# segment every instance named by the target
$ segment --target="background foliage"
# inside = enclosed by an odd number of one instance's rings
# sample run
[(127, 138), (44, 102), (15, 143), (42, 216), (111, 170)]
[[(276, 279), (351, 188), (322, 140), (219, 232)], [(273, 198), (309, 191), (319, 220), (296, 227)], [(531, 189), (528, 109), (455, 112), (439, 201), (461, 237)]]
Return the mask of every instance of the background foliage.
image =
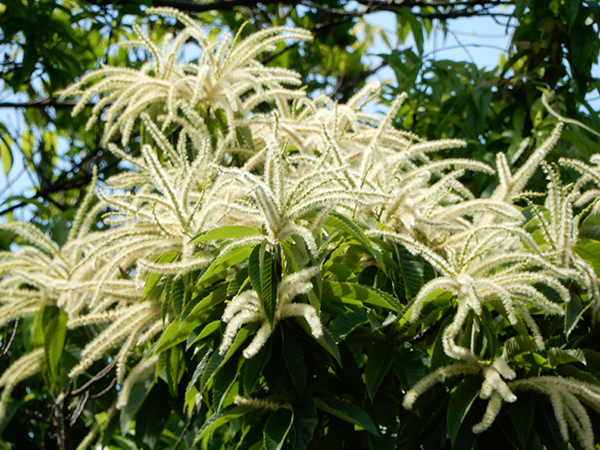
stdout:
[[(470, 429), (481, 418), (486, 403), (476, 397), (481, 381), (474, 378), (457, 379), (431, 389), (411, 413), (400, 407), (400, 393), (409, 389), (426, 373), (448, 362), (439, 344), (448, 312), (448, 299), (441, 299), (427, 311), (427, 319), (414, 328), (390, 327), (376, 306), (368, 316), (353, 310), (328, 327), (337, 350), (323, 351), (295, 322), (282, 324), (262, 352), (241, 367), (206, 351), (205, 357), (188, 354), (192, 341), (211, 336), (178, 335), (164, 351), (165, 377), (136, 387), (131, 404), (111, 420), (103, 435), (103, 444), (119, 448), (190, 448), (195, 440), (211, 450), (239, 443), (236, 448), (281, 448), (281, 441), (302, 449), (312, 434), (311, 448), (482, 448), (490, 442), (501, 442), (508, 448), (566, 448), (544, 400), (531, 393), (520, 394), (519, 401), (497, 418), (497, 425), (477, 439)], [(496, 152), (506, 151), (512, 163), (518, 167), (547, 136), (557, 121), (542, 104), (544, 92), (557, 113), (600, 130), (599, 115), (585, 99), (599, 86), (591, 71), (600, 50), (600, 5), (594, 1), (523, 0), (512, 2), (404, 2), (401, 7), (382, 2), (365, 2), (365, 11), (343, 1), (245, 4), (176, 2), (152, 2), (156, 6), (179, 6), (207, 25), (235, 30), (248, 20), (244, 35), (272, 25), (294, 25), (313, 31), (313, 42), (283, 45), (262, 63), (299, 70), (309, 93), (325, 92), (343, 103), (380, 67), (369, 67), (364, 59), (380, 30), (363, 23), (363, 17), (380, 9), (397, 13), (399, 43), (412, 34), (416, 48), (394, 48), (381, 55), (382, 67), (391, 66), (396, 78), (384, 92), (383, 105), (404, 90), (410, 94), (395, 118), (395, 126), (428, 138), (464, 138), (469, 144), (466, 149), (448, 150), (446, 156), (468, 156), (494, 165)], [(159, 39), (166, 30), (141, 14), (150, 2), (4, 1), (0, 6), (3, 53), (2, 76), (5, 91), (16, 94), (0, 106), (23, 110), (25, 129), (0, 122), (2, 163), (9, 178), (15, 177), (14, 160), (22, 158), (35, 189), (6, 196), (0, 211), (10, 223), (13, 213), (28, 207), (28, 218), (60, 244), (66, 242), (69, 228), (97, 164), (101, 180), (120, 172), (119, 159), (102, 147), (100, 128), (84, 129), (89, 111), (72, 118), (73, 103), (56, 94), (86, 72), (103, 64), (139, 67), (150, 55), (113, 45), (132, 33), (131, 24), (138, 19)], [(71, 448), (87, 434), (90, 419), (107, 410), (117, 397), (110, 359), (92, 365), (89, 383), (73, 386), (61, 372), (74, 361), (70, 351), (88, 341), (90, 336), (70, 335), (64, 348), (60, 335), (64, 323), (57, 309), (49, 307), (38, 314), (37, 324), (29, 318), (7, 324), (0, 363), (6, 367), (30, 346), (46, 340), (47, 351), (58, 359), (43, 375), (18, 386), (13, 397), (24, 399), (10, 408), (24, 412), (2, 421), (2, 445), (8, 448)], [(399, 269), (394, 273), (358, 263), (371, 250), (355, 228), (341, 219), (328, 224), (339, 250), (326, 261), (336, 281), (327, 287), (340, 302), (357, 297), (377, 304), (392, 296), (405, 304), (431, 276), (431, 268), (401, 248), (385, 247), (388, 263)], [(499, 20), (511, 20), (512, 45), (498, 68), (483, 69), (470, 62), (434, 60), (424, 54), (423, 44), (434, 25), (443, 26), (452, 18), (491, 14)], [(523, 366), (532, 371), (539, 367), (598, 383), (597, 330), (588, 318), (576, 323), (549, 321), (545, 326), (563, 353), (522, 351)], [(248, 392), (255, 392), (263, 365), (270, 390), (285, 394), (293, 409), (253, 416), (254, 427), (245, 427), (243, 405), (219, 412), (218, 403), (234, 379)], [(576, 125), (568, 125), (550, 160), (565, 156), (586, 160), (597, 151), (598, 137)], [(186, 294), (165, 282), (162, 294), (192, 330), (197, 326), (180, 304)], [(587, 244), (593, 259), (599, 244), (594, 219), (588, 219)], [(205, 389), (211, 402), (190, 414), (190, 397)], [(210, 289), (229, 296), (237, 280), (215, 280)], [(478, 194), (490, 186), (490, 177), (482, 175), (474, 178), (471, 188)], [(5, 229), (1, 235), (3, 249), (23, 240)], [(533, 187), (545, 187), (546, 181), (540, 171)], [(359, 40), (354, 31), (360, 23), (367, 37)], [(306, 393), (318, 393), (319, 401), (306, 400)], [(327, 424), (314, 432), (317, 418)], [(567, 319), (577, 321), (580, 310)], [(592, 417), (599, 435), (597, 415)], [(139, 152), (134, 142), (130, 151)]]

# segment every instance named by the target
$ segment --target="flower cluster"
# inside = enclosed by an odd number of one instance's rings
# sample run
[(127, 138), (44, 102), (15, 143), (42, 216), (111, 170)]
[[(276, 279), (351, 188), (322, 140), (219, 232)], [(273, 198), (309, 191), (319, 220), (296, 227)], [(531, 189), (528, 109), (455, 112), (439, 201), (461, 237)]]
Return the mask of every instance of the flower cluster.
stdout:
[[(496, 353), (481, 344), (482, 325), (490, 315), (545, 350), (547, 337), (535, 318), (565, 315), (572, 296), (565, 283), (577, 283), (599, 318), (600, 294), (595, 270), (574, 250), (578, 239), (573, 210), (590, 203), (596, 194), (581, 194), (588, 181), (600, 185), (599, 168), (566, 158), (560, 163), (583, 174), (575, 185), (563, 186), (557, 169), (543, 161), (560, 138), (561, 123), (519, 169), (512, 171), (503, 153), (498, 153), (495, 169), (479, 160), (438, 158), (435, 152), (467, 145), (458, 139), (427, 141), (395, 127), (393, 120), (407, 95), (397, 96), (384, 118), (363, 113), (364, 104), (381, 93), (378, 83), (369, 83), (343, 106), (323, 96), (312, 99), (296, 87), (300, 81), (296, 72), (264, 66), (255, 57), (285, 41), (310, 39), (306, 30), (270, 28), (242, 40), (240, 33), (213, 44), (188, 17), (165, 7), (148, 12), (176, 16), (186, 28), (157, 46), (135, 25), (139, 40), (129, 44), (146, 46), (156, 58), (138, 70), (105, 67), (88, 74), (63, 94), (80, 96), (75, 115), (92, 97), (99, 96), (90, 121), (104, 120), (106, 144), (120, 134), (122, 147), (110, 143), (110, 150), (127, 163), (127, 170), (107, 180), (103, 190), (92, 185), (72, 226), (68, 241), (60, 248), (33, 225), (11, 223), (5, 226), (31, 244), (0, 256), (0, 324), (37, 313), (45, 306), (57, 307), (67, 315), (66, 328), (92, 327), (95, 332), (68, 373), (72, 379), (85, 374), (95, 362), (108, 356), (116, 360), (118, 383), (123, 387), (116, 408), (124, 409), (134, 384), (165, 368), (159, 356), (162, 332), (180, 326), (193, 311), (216, 310), (224, 328), (219, 336), (218, 354), (225, 357), (245, 326), (254, 336), (242, 353), (245, 358), (254, 358), (283, 319), (297, 317), (311, 338), (322, 342), (330, 315), (321, 313), (316, 284), (336, 277), (324, 269), (328, 255), (336, 249), (328, 242), (335, 232), (325, 226), (333, 211), (351, 218), (367, 241), (399, 244), (425, 260), (435, 275), (426, 281), (398, 320), (419, 324), (428, 303), (449, 292), (451, 319), (442, 333), (443, 350), (452, 363), (431, 372), (404, 395), (404, 406), (409, 409), (428, 388), (453, 376), (467, 374), (482, 377), (479, 396), (488, 402), (487, 411), (472, 431), (480, 434), (492, 424), (504, 403), (515, 403), (517, 391), (533, 390), (549, 396), (566, 441), (571, 426), (585, 449), (594, 448), (591, 423), (580, 401), (599, 409), (598, 388), (552, 375), (519, 379), (501, 342)], [(40, 348), (14, 362), (1, 378), (0, 414), (15, 384), (40, 370), (45, 351)], [(248, 274), (247, 255), (257, 246), (277, 253), (271, 272), (258, 263), (258, 275)], [(488, 198), (480, 198), (471, 191), (469, 179), (476, 172), (498, 177), (499, 185)], [(549, 182), (544, 206), (525, 188), (541, 166)], [(203, 50), (197, 61), (181, 63), (182, 46), (192, 38)], [(279, 408), (263, 402), (238, 396), (235, 403), (263, 408)], [(130, 137), (140, 126), (146, 137), (137, 154)], [(273, 282), (272, 304), (266, 304), (258, 286)], [(217, 274), (228, 279), (227, 295), (218, 297)], [(208, 118), (217, 110), (223, 123), (217, 127)], [(108, 225), (100, 231), (89, 231), (97, 219)], [(131, 357), (138, 359), (136, 367), (126, 373)], [(266, 103), (269, 113), (257, 112), (257, 104)], [(528, 203), (529, 221), (521, 203)]]

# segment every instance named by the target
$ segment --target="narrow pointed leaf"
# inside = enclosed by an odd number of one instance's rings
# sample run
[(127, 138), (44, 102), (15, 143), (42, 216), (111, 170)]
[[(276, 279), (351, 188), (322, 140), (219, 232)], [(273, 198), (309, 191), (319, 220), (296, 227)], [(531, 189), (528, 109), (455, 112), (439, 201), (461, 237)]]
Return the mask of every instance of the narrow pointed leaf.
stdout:
[(265, 450), (281, 450), (284, 444), (293, 422), (293, 414), (291, 410), (282, 408), (272, 413), (267, 420), (264, 430), (264, 442)]
[(369, 415), (364, 410), (353, 404), (335, 397), (325, 397), (313, 399), (317, 408), (350, 423), (360, 426), (370, 433), (376, 436), (379, 436), (377, 429)]
[(236, 239), (250, 236), (259, 235), (260, 231), (252, 227), (239, 225), (229, 225), (216, 228), (196, 235), (189, 243), (200, 243), (215, 240), (232, 239)]
[(461, 381), (452, 394), (448, 405), (447, 416), (447, 428), (449, 436), (453, 445), (457, 436), (458, 432), (463, 421), (479, 392), (481, 385), (481, 379), (474, 377), (468, 377)]
[(394, 351), (394, 347), (390, 344), (386, 342), (375, 342), (371, 347), (368, 354), (368, 358), (365, 369), (365, 382), (370, 399), (373, 399), (378, 388), (391, 366), (393, 359)]

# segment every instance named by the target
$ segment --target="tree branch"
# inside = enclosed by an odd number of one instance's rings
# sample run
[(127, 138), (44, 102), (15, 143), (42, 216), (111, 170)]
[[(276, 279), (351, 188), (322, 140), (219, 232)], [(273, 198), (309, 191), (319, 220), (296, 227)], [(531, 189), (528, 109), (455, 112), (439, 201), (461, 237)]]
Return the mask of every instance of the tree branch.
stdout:
[[(307, 0), (293, 0), (289, 1), (271, 0), (262, 0), (260, 5), (281, 4), (293, 6), (302, 5), (308, 8), (316, 9), (332, 15), (356, 17), (379, 11), (387, 11), (398, 13), (403, 10), (410, 10), (415, 7), (451, 8), (451, 10), (428, 13), (417, 11), (410, 11), (416, 16), (424, 18), (450, 19), (461, 17), (468, 17), (477, 15), (484, 16), (512, 16), (509, 14), (492, 12), (487, 9), (495, 6), (514, 5), (514, 0), (467, 0), (462, 2), (440, 1), (429, 1), (417, 0), (413, 1), (401, 0), (395, 0), (391, 2), (379, 0), (358, 0), (358, 3), (366, 7), (366, 10), (354, 10), (348, 11), (332, 8)], [(259, 4), (253, 1), (245, 0), (223, 0), (210, 3), (201, 3), (191, 0), (152, 0), (152, 5), (156, 7), (173, 7), (185, 12), (203, 12), (225, 10), (235, 7), (255, 7)], [(466, 9), (477, 6), (482, 8), (475, 10)]]
[[(60, 101), (53, 97), (46, 97), (26, 102), (0, 102), (0, 108), (40, 108), (53, 107), (57, 109), (65, 109), (74, 107), (77, 103), (77, 101), (70, 100)], [(85, 106), (93, 107), (95, 103), (89, 103)]]

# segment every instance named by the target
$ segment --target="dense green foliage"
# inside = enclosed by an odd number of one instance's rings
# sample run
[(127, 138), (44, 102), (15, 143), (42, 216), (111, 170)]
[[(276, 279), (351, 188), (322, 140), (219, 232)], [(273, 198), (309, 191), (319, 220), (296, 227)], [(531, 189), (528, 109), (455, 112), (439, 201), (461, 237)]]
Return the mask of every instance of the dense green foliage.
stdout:
[[(516, 1), (513, 47), (498, 69), (482, 70), (471, 63), (429, 60), (422, 49), (436, 8), (398, 10), (398, 40), (413, 34), (418, 46), (379, 55), (398, 77), (393, 86), (364, 85), (369, 68), (363, 60), (379, 30), (367, 25), (365, 41), (350, 32), (361, 17), (343, 14), (341, 0), (314, 11), (279, 5), (197, 14), (198, 22), (242, 31), (231, 47), (216, 30), (202, 36), (187, 18), (141, 14), (139, 2), (3, 2), (0, 29), (17, 57), (4, 63), (4, 85), (32, 100), (48, 95), (46, 107), (25, 109), (26, 131), (19, 136), (2, 123), (2, 160), (7, 173), (20, 153), (38, 183), (34, 195), (7, 198), (4, 211), (33, 204), (31, 224), (16, 223), (9, 214), (1, 231), (0, 321), (6, 330), (0, 354), (1, 447), (73, 449), (86, 444), (122, 449), (427, 448), (592, 449), (600, 431), (600, 349), (598, 343), (600, 248), (599, 173), (596, 136), (571, 120), (599, 129), (598, 115), (584, 100), (599, 84), (590, 74), (600, 49), (600, 7), (596, 2)], [(204, 59), (186, 64), (150, 42), (163, 42), (168, 33), (187, 33)], [(84, 129), (98, 100), (110, 97), (108, 113)], [(388, 116), (370, 118), (361, 108), (371, 95)], [(299, 29), (281, 39), (277, 25), (295, 25), (314, 32), (312, 41)], [(135, 48), (111, 46), (122, 38), (141, 39), (151, 36)], [(100, 70), (65, 92), (59, 92), (92, 68)], [(74, 95), (88, 95), (71, 118)], [(557, 116), (567, 119), (562, 135)], [(335, 101), (317, 96), (324, 89)], [(135, 73), (110, 67), (134, 67)]]

